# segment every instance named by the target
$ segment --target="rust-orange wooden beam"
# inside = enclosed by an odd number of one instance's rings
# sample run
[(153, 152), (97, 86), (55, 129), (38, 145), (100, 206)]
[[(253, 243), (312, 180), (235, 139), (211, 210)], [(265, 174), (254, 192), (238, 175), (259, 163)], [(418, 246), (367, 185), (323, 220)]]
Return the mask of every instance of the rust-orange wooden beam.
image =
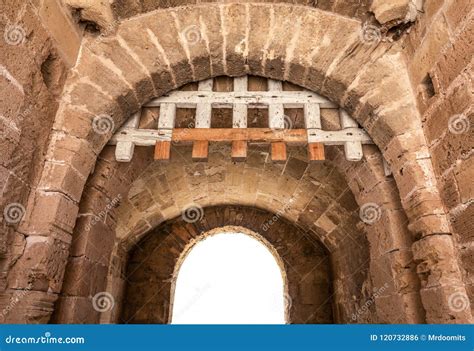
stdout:
[(287, 157), (286, 144), (283, 142), (272, 142), (271, 145), (271, 155), (272, 161), (280, 163), (286, 162)]
[(177, 128), (173, 129), (172, 140), (176, 142), (193, 142), (197, 141), (220, 142), (242, 141), (253, 142), (260, 142), (264, 143), (279, 142), (299, 144), (307, 144), (307, 133), (305, 129), (278, 130), (267, 128), (192, 128), (186, 129)]
[(231, 156), (233, 161), (238, 162), (242, 162), (246, 160), (247, 156), (247, 141), (238, 140), (236, 141), (232, 141), (232, 149)]
[(194, 141), (193, 145), (192, 156), (193, 161), (200, 162), (204, 162), (208, 160), (208, 154), (209, 142), (204, 140), (196, 140), (198, 141)]
[(154, 158), (156, 160), (169, 160), (170, 158), (171, 141), (157, 141), (155, 145), (155, 149)]
[(324, 161), (325, 159), (325, 155), (324, 144), (320, 143), (308, 143), (308, 157), (310, 162)]

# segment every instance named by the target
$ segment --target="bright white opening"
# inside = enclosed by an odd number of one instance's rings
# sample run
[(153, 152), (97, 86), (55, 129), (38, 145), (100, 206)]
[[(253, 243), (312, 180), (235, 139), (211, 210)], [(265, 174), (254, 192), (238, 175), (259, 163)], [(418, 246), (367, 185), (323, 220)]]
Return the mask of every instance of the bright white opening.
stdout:
[(196, 244), (191, 250), (180, 267), (176, 284), (172, 317), (172, 324), (285, 324), (284, 282), (281, 271), (273, 255), (265, 245), (249, 235), (240, 233), (221, 233), (209, 237)]

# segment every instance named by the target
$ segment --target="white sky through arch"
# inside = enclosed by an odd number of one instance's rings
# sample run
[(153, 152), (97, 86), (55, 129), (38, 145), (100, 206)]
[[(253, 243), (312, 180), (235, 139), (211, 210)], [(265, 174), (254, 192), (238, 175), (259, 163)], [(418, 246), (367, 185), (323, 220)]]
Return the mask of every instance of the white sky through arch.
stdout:
[(284, 283), (279, 266), (273, 255), (265, 245), (249, 235), (240, 233), (221, 233), (210, 236), (196, 244), (185, 258), (178, 273), (174, 299), (172, 324), (285, 324), (284, 301)]

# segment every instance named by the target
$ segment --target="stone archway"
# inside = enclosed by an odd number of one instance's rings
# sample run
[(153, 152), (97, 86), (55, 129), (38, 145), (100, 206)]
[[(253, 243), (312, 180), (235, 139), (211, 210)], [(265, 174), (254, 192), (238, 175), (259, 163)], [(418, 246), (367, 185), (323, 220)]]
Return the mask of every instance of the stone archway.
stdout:
[(288, 285), (284, 262), (270, 244), (260, 235), (243, 227), (226, 226), (212, 230), (190, 245), (178, 260), (174, 274), (176, 278), (172, 289), (170, 311), (170, 324), (213, 324), (217, 323), (288, 324), (293, 301), (288, 292)]
[(144, 238), (132, 252), (129, 259), (126, 289), (122, 303), (121, 321), (129, 323), (170, 323), (171, 316), (172, 299), (177, 270), (183, 255), (193, 244), (214, 231), (223, 228), (249, 233), (265, 244), (273, 253), (285, 275), (287, 293), (288, 307), (288, 323), (332, 323), (331, 289), (329, 259), (325, 250), (320, 244), (308, 237), (299, 229), (282, 219), (270, 224), (267, 230), (262, 230), (262, 225), (269, 223), (274, 215), (265, 211), (253, 208), (236, 206), (220, 206), (203, 209), (202, 220), (189, 223), (180, 216), (161, 225)]
[[(102, 291), (112, 294), (118, 305), (122, 301), (123, 273), (126, 269), (128, 254), (144, 236), (165, 221), (181, 215), (182, 211), (191, 206), (203, 207), (235, 204), (263, 208), (274, 213), (277, 220), (284, 219), (303, 229), (314, 241), (321, 241), (332, 251), (337, 252), (337, 279), (339, 288), (337, 307), (340, 321), (350, 321), (351, 316), (358, 308), (355, 303), (346, 304), (356, 295), (358, 303), (369, 297), (363, 295), (360, 288), (368, 277), (368, 245), (362, 229), (356, 226), (360, 220), (357, 205), (342, 177), (329, 163), (308, 168), (304, 147), (293, 151), (287, 165), (272, 165), (263, 151), (253, 152), (244, 170), (241, 166), (233, 164), (228, 156), (230, 146), (211, 149), (209, 163), (194, 163), (189, 159), (191, 155), (186, 149), (175, 151), (182, 156), (167, 164), (150, 163), (148, 158), (154, 156), (146, 149), (136, 150), (137, 154), (130, 165), (101, 160), (84, 194), (85, 199), (75, 231), (66, 277), (55, 320), (62, 323), (97, 322), (100, 315), (91, 308), (90, 297)], [(118, 208), (109, 208), (106, 220), (94, 219), (103, 216), (103, 206), (107, 206), (107, 198), (121, 200)], [(344, 284), (354, 274), (347, 262), (358, 262), (360, 274), (349, 284)], [(378, 274), (384, 283), (391, 282), (395, 277), (384, 268)], [(103, 322), (116, 321), (116, 310), (104, 314), (99, 318)], [(109, 146), (103, 156), (112, 161), (115, 157), (113, 148)], [(206, 199), (191, 199), (209, 187)], [(109, 271), (108, 285), (92, 283), (105, 279), (107, 267)], [(278, 179), (279, 187), (264, 179), (271, 180)], [(255, 179), (261, 179), (259, 187)], [(98, 272), (100, 278), (90, 272)], [(286, 172), (278, 176), (285, 167)], [(402, 310), (400, 316), (407, 316)], [(393, 297), (400, 298), (396, 292)], [(122, 177), (130, 178), (125, 182)], [(385, 289), (390, 294), (394, 291)]]
[[(265, 324), (279, 324), (288, 323), (292, 302), (288, 290), (288, 282), (283, 260), (269, 242), (260, 235), (243, 227), (226, 226), (212, 230), (206, 233), (195, 242), (189, 245), (187, 250), (183, 252), (177, 263), (174, 275), (176, 279), (172, 290), (170, 312), (171, 316), (170, 323), (175, 324), (203, 323), (247, 323), (247, 317), (252, 323)], [(192, 304), (195, 300), (199, 305), (200, 296), (205, 297), (209, 288), (211, 295), (202, 302), (213, 315), (204, 316), (200, 313), (194, 314), (195, 308)], [(224, 309), (214, 308), (214, 300), (223, 298), (219, 303)], [(191, 290), (199, 294), (188, 295)], [(222, 294), (221, 289), (225, 289), (226, 294)], [(214, 290), (214, 283), (218, 284)], [(231, 293), (232, 297), (226, 298)], [(231, 309), (228, 313), (227, 306)]]
[[(327, 97), (346, 109), (367, 131), (386, 157), (393, 171), (403, 207), (408, 217), (415, 242), (412, 247), (422, 284), (421, 295), (429, 322), (443, 321), (448, 310), (448, 296), (454, 292), (465, 292), (445, 212), (440, 200), (429, 154), (427, 150), (405, 65), (394, 44), (387, 43), (371, 46), (359, 40), (360, 22), (307, 7), (282, 4), (209, 4), (169, 10), (162, 10), (130, 19), (120, 24), (115, 35), (85, 42), (82, 46), (80, 58), (65, 86), (55, 123), (46, 162), (38, 188), (29, 198), (27, 214), (18, 231), (27, 235), (25, 253), (13, 266), (9, 274), (6, 298), (14, 291), (25, 289), (30, 297), (24, 308), (27, 320), (48, 321), (52, 305), (61, 289), (68, 250), (84, 185), (93, 168), (97, 156), (115, 129), (145, 102), (185, 83), (224, 74), (233, 76), (251, 74), (293, 82)], [(101, 113), (113, 117), (114, 127), (108, 134), (97, 134), (92, 127), (92, 119)], [(199, 40), (193, 45), (186, 41), (184, 30), (191, 26), (198, 32)], [(470, 311), (450, 314), (455, 321), (471, 320)], [(450, 284), (429, 278), (443, 276)], [(159, 28), (166, 24), (171, 31), (164, 33)], [(38, 312), (38, 304), (48, 306)], [(294, 31), (286, 30), (290, 24)], [(258, 34), (251, 29), (258, 27)]]
[[(100, 315), (92, 309), (90, 298), (102, 291), (112, 294), (118, 305), (122, 299), (123, 273), (127, 268), (127, 254), (142, 237), (166, 220), (178, 216), (190, 205), (206, 206), (240, 204), (265, 208), (280, 218), (285, 218), (307, 231), (309, 235), (322, 242), (331, 253), (335, 292), (335, 313), (339, 322), (366, 322), (370, 321), (397, 322), (423, 322), (423, 314), (419, 299), (419, 285), (412, 261), (410, 237), (393, 179), (385, 177), (380, 154), (373, 146), (364, 151), (368, 158), (356, 163), (346, 161), (342, 151), (336, 148), (328, 148), (328, 162), (309, 165), (304, 148), (292, 150), (287, 164), (272, 165), (263, 149), (253, 150), (247, 163), (242, 167), (231, 162), (229, 146), (212, 147), (208, 163), (192, 163), (189, 147), (177, 150), (172, 163), (151, 163), (152, 149), (139, 149), (130, 164), (115, 163), (114, 147), (106, 147), (85, 191), (80, 217), (76, 226), (62, 295), (58, 304), (57, 316), (62, 323), (97, 322)], [(359, 210), (354, 195), (361, 206), (367, 203), (380, 204), (380, 220), (370, 224), (361, 222)], [(108, 311), (100, 317), (101, 322), (115, 321), (117, 311)], [(360, 314), (356, 311), (367, 303), (377, 311)], [(109, 280), (107, 285), (94, 283), (103, 279), (108, 266)], [(155, 122), (153, 114), (145, 113), (151, 124)], [(116, 209), (106, 203), (115, 203), (120, 198), (120, 205)], [(106, 220), (95, 219), (104, 217), (104, 206), (108, 208)], [(102, 272), (99, 279), (91, 271)], [(372, 243), (370, 257), (367, 239)], [(327, 115), (323, 113), (324, 123), (328, 123)], [(379, 293), (372, 297), (372, 290)], [(358, 269), (353, 270), (355, 261)]]

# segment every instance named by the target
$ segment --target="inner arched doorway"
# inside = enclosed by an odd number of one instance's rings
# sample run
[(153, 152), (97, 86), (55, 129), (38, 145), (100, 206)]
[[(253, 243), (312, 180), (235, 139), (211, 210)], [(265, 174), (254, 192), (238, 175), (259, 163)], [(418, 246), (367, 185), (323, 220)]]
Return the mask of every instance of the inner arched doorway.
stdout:
[(248, 233), (227, 232), (224, 228), (210, 233), (186, 251), (178, 265), (177, 277), (172, 300), (172, 313), (171, 320), (172, 324), (284, 324), (286, 320), (286, 310), (291, 302), (285, 290), (286, 277), (282, 261), (263, 238), (256, 233), (244, 231)]
[[(328, 253), (321, 243), (309, 237), (306, 233), (283, 218), (270, 222), (276, 215), (261, 209), (239, 206), (216, 206), (202, 209), (202, 217), (198, 220), (190, 222), (180, 216), (157, 227), (138, 242), (130, 252), (126, 268), (124, 294), (121, 306), (120, 323), (171, 323), (175, 288), (180, 266), (187, 254), (194, 245), (210, 235), (224, 231), (245, 233), (251, 235), (265, 245), (270, 252), (284, 282), (283, 298), (286, 311), (285, 323), (333, 323), (332, 282), (330, 271), (330, 261)], [(230, 224), (223, 228), (222, 223)], [(264, 223), (273, 223), (267, 227)]]

